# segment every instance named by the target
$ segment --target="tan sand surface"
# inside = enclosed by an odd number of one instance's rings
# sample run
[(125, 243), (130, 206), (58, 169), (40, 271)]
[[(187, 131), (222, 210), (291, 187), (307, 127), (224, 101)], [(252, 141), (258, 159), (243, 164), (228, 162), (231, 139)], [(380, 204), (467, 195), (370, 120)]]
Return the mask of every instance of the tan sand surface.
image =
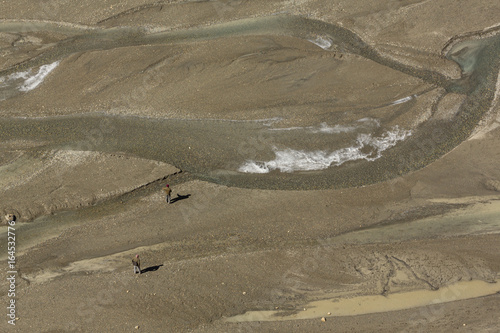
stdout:
[[(200, 131), (198, 146), (188, 147), (177, 161), (198, 166), (193, 173), (169, 162), (170, 145), (186, 144), (191, 126), (181, 133), (166, 132), (164, 141), (149, 142), (148, 130), (165, 120), (217, 119), (227, 121), (278, 119), (275, 127), (314, 126), (332, 117), (348, 125), (362, 117), (381, 118), (388, 124), (417, 130), (433, 123), (452, 125), (469, 101), (467, 92), (449, 88), (463, 76), (459, 66), (444, 55), (458, 41), (496, 35), (500, 6), (496, 1), (375, 1), (319, 0), (117, 1), (21, 1), (0, 1), (0, 89), (10, 75), (61, 61), (36, 89), (26, 92), (10, 91), (0, 103), (2, 134), (0, 145), (0, 214), (15, 213), (15, 264), (9, 267), (9, 225), (0, 225), (2, 332), (497, 332), (499, 327), (500, 215), (500, 114), (498, 81), (482, 90), (495, 98), (482, 103), (480, 116), (460, 144), (420, 162), (421, 152), (434, 151), (434, 141), (425, 137), (398, 160), (420, 166), (359, 187), (342, 186), (311, 190), (306, 183), (298, 190), (268, 190), (250, 183), (231, 187), (211, 178), (218, 170), (201, 174), (207, 158), (220, 154), (216, 147), (198, 148), (218, 133)], [(301, 35), (301, 28), (313, 30), (320, 22), (350, 30), (378, 53), (357, 52), (355, 39), (342, 39), (336, 44), (325, 35)], [(260, 146), (240, 138), (244, 134), (227, 132), (221, 140), (246, 152)], [(110, 120), (133, 115), (138, 131), (108, 126)], [(107, 126), (95, 127), (82, 114), (108, 119)], [(169, 182), (174, 203), (166, 204), (162, 187)], [(142, 274), (134, 274), (131, 260), (140, 254)], [(28, 123), (28, 119), (67, 120), (51, 127), (42, 122)], [(254, 22), (286, 22), (263, 31)], [(7, 306), (15, 299), (15, 320), (10, 324)], [(295, 21), (272, 21), (278, 15), (301, 17)], [(14, 298), (7, 278), (13, 273), (16, 278)], [(219, 31), (220, 36), (199, 37), (206, 31)], [(64, 131), (68, 128), (91, 128), (90, 132)], [(324, 171), (298, 172), (306, 178)], [(237, 34), (252, 28), (259, 33)], [(476, 50), (472, 46), (456, 56)], [(79, 121), (90, 125), (70, 127)], [(333, 42), (325, 49), (317, 44)], [(278, 171), (267, 176), (283, 177)]]

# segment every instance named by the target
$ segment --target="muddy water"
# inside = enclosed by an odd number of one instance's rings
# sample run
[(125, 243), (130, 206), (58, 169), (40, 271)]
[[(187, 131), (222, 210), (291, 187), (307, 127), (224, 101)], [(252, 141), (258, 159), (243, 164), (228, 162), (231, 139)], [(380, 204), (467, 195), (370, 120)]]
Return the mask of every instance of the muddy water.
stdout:
[(430, 290), (420, 290), (408, 292), (391, 294), (384, 296), (380, 295), (366, 296), (362, 296), (350, 298), (335, 298), (312, 302), (303, 306), (305, 310), (291, 315), (282, 314), (280, 311), (251, 311), (244, 314), (228, 318), (224, 321), (231, 322), (258, 321), (277, 321), (307, 319), (318, 318), (332, 316), (348, 316), (391, 311), (401, 310), (468, 299), (491, 295), (500, 292), (500, 282), (490, 283), (482, 281), (475, 280), (471, 281), (463, 281), (440, 289), (436, 291)]
[[(22, 69), (32, 68), (63, 59), (72, 53), (137, 45), (187, 43), (202, 40), (247, 35), (285, 35), (307, 40), (319, 36), (332, 41), (331, 50), (353, 53), (451, 91), (468, 95), (455, 119), (447, 122), (428, 121), (403, 142), (383, 154), (382, 158), (372, 161), (359, 160), (323, 170), (288, 173), (276, 171), (265, 174), (245, 174), (238, 172), (238, 167), (248, 159), (265, 161), (274, 158), (274, 146), (292, 146), (296, 149), (313, 151), (327, 148), (334, 150), (353, 140), (358, 133), (326, 136), (321, 134), (290, 131), (270, 131), (265, 122), (242, 122), (199, 120), (154, 120), (136, 117), (114, 117), (103, 115), (57, 117), (44, 119), (0, 119), (0, 140), (5, 141), (13, 137), (31, 140), (46, 140), (51, 148), (126, 152), (142, 157), (167, 162), (202, 179), (233, 186), (275, 189), (313, 189), (358, 186), (384, 180), (423, 167), (465, 140), (491, 105), (500, 63), (500, 36), (460, 43), (450, 50), (448, 57), (461, 65), (465, 74), (462, 80), (449, 80), (438, 73), (415, 68), (384, 58), (352, 32), (328, 23), (301, 17), (277, 16), (243, 20), (200, 28), (154, 33), (149, 33), (144, 29), (121, 28), (109, 29), (87, 29), (80, 27), (63, 27), (61, 31), (71, 37), (58, 43), (40, 55), (16, 67), (0, 72), (0, 76), (6, 76)], [(28, 27), (33, 30), (56, 29), (53, 25), (36, 24)], [(8, 32), (21, 28), (9, 23), (2, 28)], [(379, 133), (389, 129), (382, 124)]]

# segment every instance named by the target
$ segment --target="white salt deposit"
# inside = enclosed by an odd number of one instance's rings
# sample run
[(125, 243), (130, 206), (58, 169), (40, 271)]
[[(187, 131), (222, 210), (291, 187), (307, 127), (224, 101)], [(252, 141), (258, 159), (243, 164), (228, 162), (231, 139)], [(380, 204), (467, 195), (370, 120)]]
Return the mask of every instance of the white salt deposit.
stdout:
[(41, 66), (36, 74), (33, 75), (31, 69), (27, 71), (14, 73), (9, 75), (6, 77), (0, 77), (0, 87), (5, 87), (14, 86), (20, 91), (26, 92), (34, 89), (40, 85), (48, 74), (54, 70), (59, 64), (59, 60), (50, 64)]
[(331, 39), (327, 37), (318, 37), (314, 40), (309, 40), (309, 41), (325, 50), (329, 50), (333, 43)]
[(408, 96), (404, 98), (399, 99), (391, 103), (391, 105), (395, 105), (405, 103), (417, 97), (416, 95), (411, 95), (413, 96)]
[(363, 159), (370, 161), (380, 158), (382, 156), (382, 152), (394, 146), (400, 141), (411, 135), (410, 131), (400, 129), (396, 127), (391, 131), (389, 131), (380, 137), (374, 137), (370, 134), (362, 134), (358, 135), (356, 142), (353, 146), (340, 149), (330, 152), (324, 150), (308, 151), (291, 149), (291, 148), (280, 150), (274, 148), (275, 158), (269, 161), (261, 161), (247, 160), (238, 170), (239, 172), (248, 173), (267, 173), (273, 170), (278, 170), (282, 172), (308, 171), (325, 169), (331, 166), (338, 166), (346, 162)]
[(26, 80), (24, 82), (19, 89), (21, 91), (25, 91), (23, 92), (29, 91), (34, 89), (43, 82), (44, 78), (54, 69), (59, 65), (59, 61), (57, 61), (51, 64), (41, 66), (37, 74), (36, 74), (32, 76), (30, 75), (30, 71), (28, 72), (27, 77), (22, 77)]
[(346, 133), (355, 131), (362, 127), (365, 128), (375, 128), (380, 126), (380, 122), (378, 120), (370, 118), (363, 118), (350, 125), (338, 125), (331, 126), (324, 122), (318, 126), (298, 127), (278, 128), (274, 128), (270, 130), (277, 131), (305, 130), (314, 133), (322, 133), (331, 134)]

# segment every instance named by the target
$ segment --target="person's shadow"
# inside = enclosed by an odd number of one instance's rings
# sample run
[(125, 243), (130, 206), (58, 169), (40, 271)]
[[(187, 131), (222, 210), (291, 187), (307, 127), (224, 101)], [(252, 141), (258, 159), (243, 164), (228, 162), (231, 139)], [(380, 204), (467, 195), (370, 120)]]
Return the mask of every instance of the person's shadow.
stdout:
[(172, 199), (171, 199), (170, 203), (175, 203), (177, 201), (189, 198), (192, 195), (190, 194), (182, 195), (177, 193), (177, 197), (176, 197)]
[(144, 273), (154, 271), (156, 271), (162, 266), (164, 265), (162, 263), (161, 265), (151, 266), (141, 270), (141, 274)]

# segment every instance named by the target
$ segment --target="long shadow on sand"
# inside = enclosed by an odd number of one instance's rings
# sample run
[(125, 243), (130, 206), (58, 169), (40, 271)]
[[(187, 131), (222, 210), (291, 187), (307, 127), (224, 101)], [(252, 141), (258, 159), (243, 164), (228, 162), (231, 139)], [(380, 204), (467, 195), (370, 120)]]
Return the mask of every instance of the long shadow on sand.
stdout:
[(142, 270), (141, 269), (141, 274), (144, 273), (152, 271), (157, 271), (161, 266), (162, 268), (163, 264), (160, 265), (152, 266), (146, 268)]
[(177, 202), (177, 201), (189, 198), (192, 195), (190, 194), (183, 195), (177, 194), (177, 197), (176, 197), (172, 199), (171, 200), (170, 204)]

